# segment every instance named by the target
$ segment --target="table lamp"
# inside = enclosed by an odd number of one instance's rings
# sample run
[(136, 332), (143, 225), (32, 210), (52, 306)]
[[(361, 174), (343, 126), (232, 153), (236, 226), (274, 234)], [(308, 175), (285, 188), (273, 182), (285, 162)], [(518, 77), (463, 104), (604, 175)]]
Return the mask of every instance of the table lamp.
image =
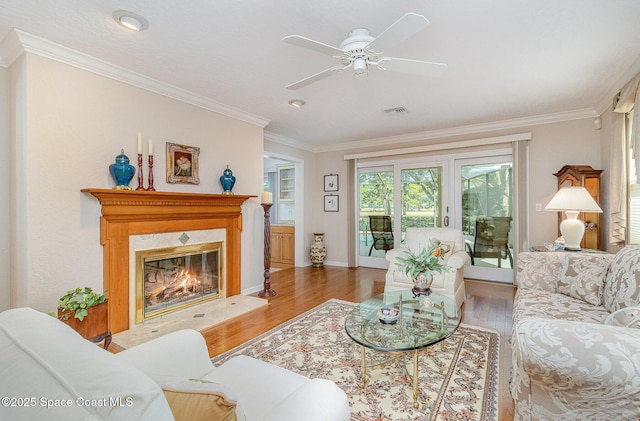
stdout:
[(565, 242), (565, 249), (570, 250), (581, 250), (580, 243), (584, 234), (585, 226), (583, 222), (577, 218), (580, 212), (592, 212), (601, 213), (602, 211), (596, 202), (584, 187), (575, 186), (569, 187), (562, 187), (554, 196), (544, 209), (546, 211), (565, 211), (567, 218), (560, 223), (560, 230)]

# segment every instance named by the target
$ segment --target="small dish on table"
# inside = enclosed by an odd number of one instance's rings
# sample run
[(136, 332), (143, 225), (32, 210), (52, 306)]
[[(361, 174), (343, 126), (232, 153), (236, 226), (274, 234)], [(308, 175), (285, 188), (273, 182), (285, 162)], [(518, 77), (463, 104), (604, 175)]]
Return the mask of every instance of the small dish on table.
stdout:
[(399, 311), (397, 308), (393, 308), (383, 307), (378, 312), (378, 317), (380, 322), (384, 324), (394, 324), (397, 322), (399, 315)]

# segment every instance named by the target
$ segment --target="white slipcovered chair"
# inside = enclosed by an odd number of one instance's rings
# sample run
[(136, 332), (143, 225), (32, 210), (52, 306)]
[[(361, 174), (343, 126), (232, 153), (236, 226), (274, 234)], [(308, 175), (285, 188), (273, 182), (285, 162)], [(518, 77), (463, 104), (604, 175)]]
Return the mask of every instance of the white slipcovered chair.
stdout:
[(0, 405), (0, 420), (45, 420), (50, 421), (87, 420), (193, 421), (202, 420), (274, 421), (291, 420), (320, 421), (349, 421), (350, 413), (347, 395), (331, 380), (318, 378), (310, 379), (294, 372), (248, 356), (236, 356), (216, 367), (211, 362), (205, 340), (199, 332), (187, 329), (169, 333), (114, 355), (80, 336), (76, 331), (56, 318), (30, 308), (15, 308), (0, 313), (0, 374), (0, 396), (4, 397), (7, 405)]
[(465, 248), (464, 236), (461, 230), (450, 228), (407, 228), (403, 245), (387, 252), (386, 258), (389, 262), (389, 266), (385, 280), (385, 293), (400, 290), (413, 289), (413, 281), (399, 270), (396, 258), (404, 255), (408, 249), (415, 253), (431, 244), (432, 239), (436, 239), (447, 245), (451, 246), (451, 250), (444, 258), (446, 264), (452, 267), (452, 271), (435, 274), (431, 287), (432, 291), (452, 298), (460, 308), (465, 300), (465, 290), (463, 272), (465, 264), (470, 260)]

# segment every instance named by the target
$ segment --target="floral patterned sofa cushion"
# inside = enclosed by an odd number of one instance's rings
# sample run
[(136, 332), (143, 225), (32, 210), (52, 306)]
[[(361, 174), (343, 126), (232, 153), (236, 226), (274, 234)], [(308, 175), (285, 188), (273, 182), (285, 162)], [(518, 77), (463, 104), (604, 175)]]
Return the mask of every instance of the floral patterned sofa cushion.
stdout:
[(622, 308), (636, 306), (640, 305), (640, 245), (631, 245), (625, 247), (615, 255), (615, 259), (611, 262), (605, 282), (603, 297), (603, 306), (611, 313), (612, 313)]
[(635, 329), (544, 318), (531, 317), (522, 320), (514, 326), (514, 334), (512, 338), (513, 354), (513, 375), (511, 389), (514, 400), (516, 421), (565, 420), (596, 420), (637, 421), (639, 417), (640, 387), (640, 372), (638, 365), (640, 338)]
[(514, 302), (512, 317), (514, 325), (520, 320), (532, 317), (543, 317), (553, 319), (585, 322), (598, 323), (603, 323), (609, 313), (604, 307), (591, 305), (585, 301), (571, 297), (567, 295), (542, 290), (530, 289), (519, 289), (517, 293), (517, 298)]
[(557, 287), (557, 291), (563, 294), (586, 302), (598, 306), (602, 304), (602, 296), (604, 287), (605, 277), (609, 264), (609, 258), (599, 254), (575, 255), (570, 254), (564, 257), (560, 277), (558, 280)]

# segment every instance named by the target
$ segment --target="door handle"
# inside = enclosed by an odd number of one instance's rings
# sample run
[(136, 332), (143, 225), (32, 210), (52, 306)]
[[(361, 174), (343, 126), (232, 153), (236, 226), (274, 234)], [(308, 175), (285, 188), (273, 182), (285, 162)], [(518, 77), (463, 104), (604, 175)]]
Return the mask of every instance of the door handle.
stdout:
[(449, 218), (450, 217), (446, 216), (444, 218), (444, 226), (447, 227), (449, 226)]

